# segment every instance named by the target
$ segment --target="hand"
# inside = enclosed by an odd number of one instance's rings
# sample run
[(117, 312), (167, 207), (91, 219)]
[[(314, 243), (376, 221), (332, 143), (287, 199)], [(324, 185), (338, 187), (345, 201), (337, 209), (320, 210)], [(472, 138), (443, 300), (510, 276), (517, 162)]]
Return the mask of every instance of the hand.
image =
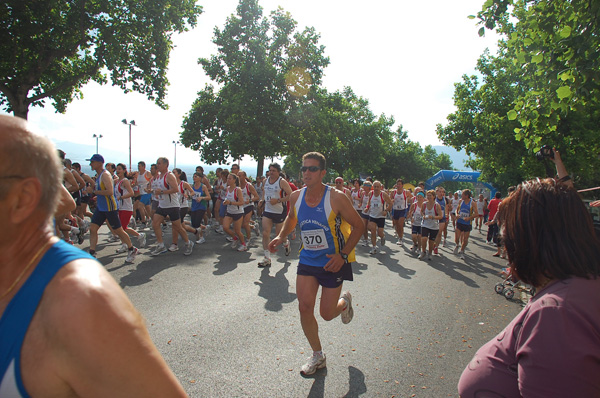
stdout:
[(275, 198), (271, 198), (273, 199), (270, 199), (270, 204), (274, 205), (278, 203), (279, 201), (279, 200)]
[(277, 251), (277, 247), (282, 243), (283, 243), (283, 238), (277, 236), (269, 243), (268, 248), (271, 253), (275, 253)]
[(330, 259), (324, 267), (324, 270), (335, 273), (339, 271), (345, 263), (344, 258), (343, 260), (342, 256), (338, 253), (334, 254), (327, 254), (326, 256)]

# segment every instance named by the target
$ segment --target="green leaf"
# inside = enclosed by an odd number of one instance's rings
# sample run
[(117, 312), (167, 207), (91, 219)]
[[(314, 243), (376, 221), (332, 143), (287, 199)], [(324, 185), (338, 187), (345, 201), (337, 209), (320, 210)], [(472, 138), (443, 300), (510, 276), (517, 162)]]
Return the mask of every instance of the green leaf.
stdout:
[(525, 46), (530, 46), (533, 42), (533, 40), (529, 38), (525, 38), (523, 42)]
[(571, 27), (567, 26), (565, 26), (559, 33), (559, 34), (561, 38), (567, 38), (570, 36), (572, 31)]
[(544, 54), (540, 53), (535, 55), (532, 57), (532, 62), (538, 64), (543, 61), (543, 55)]
[(563, 86), (556, 90), (556, 94), (557, 93), (559, 99), (562, 99), (570, 97), (572, 94), (571, 90), (569, 86)]
[(513, 109), (508, 112), (507, 115), (508, 120), (516, 120), (518, 116), (517, 112)]
[(481, 37), (485, 36), (485, 28), (483, 27), (481, 27), (478, 32), (478, 35)]
[(469, 15), (467, 18), (472, 20), (476, 18), (476, 16), (474, 15)]

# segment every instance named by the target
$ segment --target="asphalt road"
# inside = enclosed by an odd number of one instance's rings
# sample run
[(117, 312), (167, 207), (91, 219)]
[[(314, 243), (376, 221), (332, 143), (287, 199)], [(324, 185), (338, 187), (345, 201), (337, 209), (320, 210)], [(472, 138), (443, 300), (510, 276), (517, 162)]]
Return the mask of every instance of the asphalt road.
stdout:
[[(457, 380), (479, 346), (493, 338), (521, 310), (521, 300), (508, 300), (494, 292), (494, 285), (502, 280), (499, 273), (505, 261), (492, 257), (494, 248), (485, 244), (485, 234), (473, 231), (464, 261), (452, 254), (454, 233), (450, 226), (448, 244), (432, 261), (419, 260), (409, 252), (409, 228), (405, 233), (405, 248), (396, 245), (390, 221), (386, 226), (387, 244), (379, 254), (372, 256), (364, 246), (357, 247), (357, 262), (353, 264), (354, 280), (343, 285), (352, 292), (355, 317), (349, 325), (343, 325), (339, 317), (327, 323), (318, 316), (321, 338), (327, 358), (327, 367), (306, 379), (298, 372), (312, 352), (301, 330), (295, 292), (298, 240), (294, 241), (292, 254), (287, 258), (282, 251), (274, 255), (272, 267), (263, 269), (256, 267), (263, 254), (259, 240), (253, 240), (249, 252), (236, 252), (222, 236), (211, 232), (204, 245), (196, 245), (191, 256), (185, 257), (182, 250), (150, 258), (150, 248), (143, 248), (133, 264), (124, 264), (125, 254), (114, 254), (119, 244), (105, 244), (106, 226), (100, 230), (99, 260), (119, 283), (146, 320), (152, 339), (191, 397), (434, 397), (457, 396)], [(164, 242), (172, 241), (168, 232)]]

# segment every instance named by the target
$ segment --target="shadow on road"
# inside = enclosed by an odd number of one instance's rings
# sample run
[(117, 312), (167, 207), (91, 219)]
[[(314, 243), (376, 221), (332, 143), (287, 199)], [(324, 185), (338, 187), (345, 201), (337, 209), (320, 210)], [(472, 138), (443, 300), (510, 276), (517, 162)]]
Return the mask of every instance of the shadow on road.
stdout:
[(140, 262), (135, 269), (130, 270), (130, 274), (123, 276), (119, 283), (122, 288), (142, 285), (151, 281), (153, 276), (165, 270), (180, 265), (176, 262), (165, 264), (164, 261), (154, 260), (152, 257), (151, 259)]
[(349, 389), (348, 393), (343, 398), (358, 398), (361, 394), (365, 394), (367, 391), (364, 374), (358, 369), (352, 366), (349, 366)]
[(283, 267), (272, 276), (270, 274), (270, 267), (263, 268), (259, 280), (253, 283), (259, 287), (258, 295), (266, 300), (264, 307), (266, 310), (275, 312), (282, 311), (284, 303), (292, 303), (296, 298), (296, 294), (289, 292), (289, 282), (285, 275), (290, 267), (291, 263), (286, 261)]

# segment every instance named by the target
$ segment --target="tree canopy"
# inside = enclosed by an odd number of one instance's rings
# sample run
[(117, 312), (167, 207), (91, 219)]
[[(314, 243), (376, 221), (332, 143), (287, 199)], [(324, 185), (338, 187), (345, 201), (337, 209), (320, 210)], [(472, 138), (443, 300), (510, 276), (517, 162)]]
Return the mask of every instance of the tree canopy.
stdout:
[(65, 112), (67, 106), (75, 97), (81, 97), (81, 87), (91, 80), (105, 84), (109, 79), (126, 92), (134, 91), (142, 93), (162, 108), (168, 107), (164, 101), (168, 84), (166, 74), (170, 52), (173, 47), (171, 37), (174, 32), (182, 32), (195, 25), (201, 9), (194, 0), (76, 0), (70, 1), (56, 0), (34, 1), (10, 0), (0, 4), (0, 54), (0, 105), (5, 110), (26, 119), (30, 106), (44, 106), (44, 99), (51, 99), (57, 112)]

